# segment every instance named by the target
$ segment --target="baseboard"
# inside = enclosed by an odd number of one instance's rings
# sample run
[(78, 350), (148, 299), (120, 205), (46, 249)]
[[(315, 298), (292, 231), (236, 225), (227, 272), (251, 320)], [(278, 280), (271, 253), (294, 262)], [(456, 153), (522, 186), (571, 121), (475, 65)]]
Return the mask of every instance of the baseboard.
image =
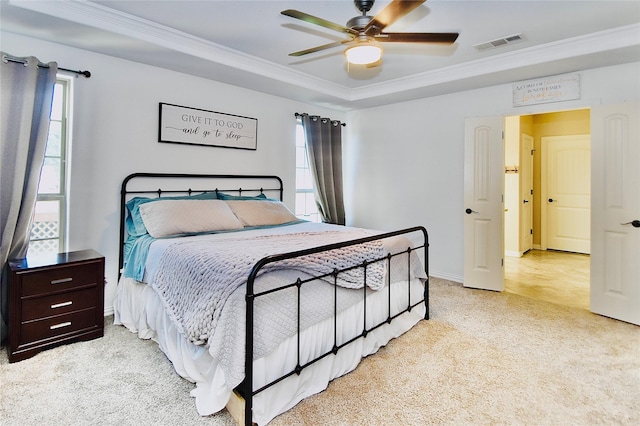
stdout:
[(429, 274), (430, 277), (440, 278), (458, 283), (462, 283), (463, 281), (463, 277), (455, 275), (444, 273), (437, 271), (430, 271)]

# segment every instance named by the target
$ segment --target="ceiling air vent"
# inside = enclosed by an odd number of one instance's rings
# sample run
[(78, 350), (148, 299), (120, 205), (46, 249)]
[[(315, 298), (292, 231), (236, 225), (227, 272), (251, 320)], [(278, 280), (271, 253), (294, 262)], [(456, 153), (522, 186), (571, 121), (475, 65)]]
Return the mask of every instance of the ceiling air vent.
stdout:
[(521, 33), (512, 35), (505, 37), (473, 45), (473, 47), (480, 51), (482, 51), (498, 47), (505, 46), (509, 44), (516, 43), (522, 41), (522, 37)]

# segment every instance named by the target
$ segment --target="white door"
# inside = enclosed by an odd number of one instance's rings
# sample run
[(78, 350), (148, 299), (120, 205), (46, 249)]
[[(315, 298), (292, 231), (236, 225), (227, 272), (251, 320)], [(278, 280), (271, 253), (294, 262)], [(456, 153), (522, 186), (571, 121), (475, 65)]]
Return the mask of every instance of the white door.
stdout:
[(520, 211), (520, 253), (524, 253), (533, 248), (533, 234), (532, 230), (533, 226), (533, 165), (534, 137), (522, 133), (520, 151), (520, 193), (522, 205)]
[(640, 105), (636, 102), (630, 103), (593, 107), (591, 112), (592, 162), (592, 179), (591, 280), (590, 303), (592, 312), (635, 324), (640, 325), (640, 132)]
[(486, 118), (470, 118), (465, 120), (464, 209), (461, 213), (464, 217), (464, 286), (489, 290), (502, 291), (504, 287), (503, 253), (504, 249), (503, 210), (504, 166), (503, 117), (488, 117)]
[(541, 144), (543, 157), (541, 175), (543, 189), (542, 226), (545, 231), (546, 240), (542, 242), (541, 247), (565, 251), (590, 254), (591, 158), (591, 141), (589, 135), (542, 137)]

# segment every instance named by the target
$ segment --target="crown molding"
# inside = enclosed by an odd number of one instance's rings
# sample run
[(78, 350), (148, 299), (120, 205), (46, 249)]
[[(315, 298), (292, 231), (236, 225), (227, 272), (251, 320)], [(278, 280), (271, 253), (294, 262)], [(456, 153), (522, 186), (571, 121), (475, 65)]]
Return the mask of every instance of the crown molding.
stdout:
[(149, 43), (223, 65), (283, 82), (304, 87), (312, 87), (329, 95), (346, 100), (345, 93), (348, 93), (348, 88), (286, 67), (227, 47), (160, 24), (106, 7), (96, 3), (77, 0), (51, 1), (10, 0), (10, 5), (103, 30)]
[(640, 24), (630, 25), (486, 57), (477, 60), (387, 81), (363, 86), (354, 89), (325, 80), (215, 43), (169, 27), (106, 7), (96, 3), (77, 0), (55, 1), (9, 0), (11, 5), (85, 25), (135, 39), (236, 69), (317, 92), (347, 102), (361, 101), (391, 94), (423, 88), (544, 63), (559, 60), (640, 45)]
[(640, 23), (621, 27), (527, 48), (501, 54), (421, 73), (406, 77), (360, 87), (351, 91), (350, 101), (356, 101), (441, 84), (519, 68), (541, 64), (557, 60), (604, 52), (629, 47), (640, 46)]

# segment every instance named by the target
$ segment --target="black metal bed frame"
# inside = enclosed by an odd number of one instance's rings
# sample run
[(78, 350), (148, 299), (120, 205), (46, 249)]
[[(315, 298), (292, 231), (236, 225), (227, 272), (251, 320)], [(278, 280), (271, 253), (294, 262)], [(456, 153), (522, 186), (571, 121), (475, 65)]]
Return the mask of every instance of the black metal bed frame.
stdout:
[[(369, 333), (423, 303), (425, 304), (425, 320), (429, 319), (429, 250), (428, 233), (424, 227), (418, 226), (379, 234), (368, 237), (315, 247), (309, 249), (271, 255), (259, 260), (253, 267), (248, 277), (246, 286), (245, 375), (244, 381), (235, 389), (244, 400), (244, 413), (245, 425), (252, 426), (252, 409), (254, 396), (295, 374), (300, 375), (303, 369), (312, 365), (328, 356), (337, 354), (340, 349), (361, 338), (366, 338)], [(293, 370), (274, 380), (258, 389), (253, 389), (253, 334), (254, 304), (257, 298), (293, 287), (297, 288), (298, 317), (297, 324), (297, 365)], [(129, 197), (135, 195), (156, 196), (184, 194), (193, 195), (205, 192), (222, 192), (240, 195), (245, 194), (265, 194), (276, 193), (281, 201), (283, 200), (283, 182), (278, 176), (270, 175), (191, 174), (163, 173), (134, 173), (124, 178), (121, 189), (120, 245), (119, 250), (119, 277), (122, 270), (124, 253), (126, 206)], [(260, 272), (266, 265), (277, 262), (343, 248), (392, 237), (411, 234), (421, 232), (423, 244), (413, 247), (409, 247), (404, 252), (389, 254), (385, 257), (368, 261), (342, 269), (336, 269), (332, 272), (303, 279), (298, 278), (296, 282), (285, 284), (276, 288), (261, 292), (254, 292), (255, 280)], [(332, 279), (334, 288), (333, 313), (334, 340), (332, 349), (301, 365), (300, 326), (300, 293), (303, 285), (319, 279)], [(388, 298), (388, 315), (386, 319), (367, 328), (366, 313), (367, 294), (366, 275), (368, 265), (377, 262), (387, 262), (388, 268), (393, 257), (407, 254), (407, 306), (399, 312), (391, 315), (391, 306), (390, 273), (387, 274)], [(356, 268), (364, 268), (363, 303), (363, 330), (342, 343), (337, 343), (337, 320), (338, 316), (337, 289), (338, 274)], [(274, 182), (275, 186), (255, 188), (230, 188), (178, 189), (128, 190), (127, 185), (135, 178), (164, 179), (178, 180), (183, 179), (195, 180), (199, 179), (247, 181), (257, 180)], [(424, 268), (427, 278), (424, 284), (424, 291), (421, 299), (412, 304), (410, 283), (411, 263), (411, 251), (424, 249)]]

